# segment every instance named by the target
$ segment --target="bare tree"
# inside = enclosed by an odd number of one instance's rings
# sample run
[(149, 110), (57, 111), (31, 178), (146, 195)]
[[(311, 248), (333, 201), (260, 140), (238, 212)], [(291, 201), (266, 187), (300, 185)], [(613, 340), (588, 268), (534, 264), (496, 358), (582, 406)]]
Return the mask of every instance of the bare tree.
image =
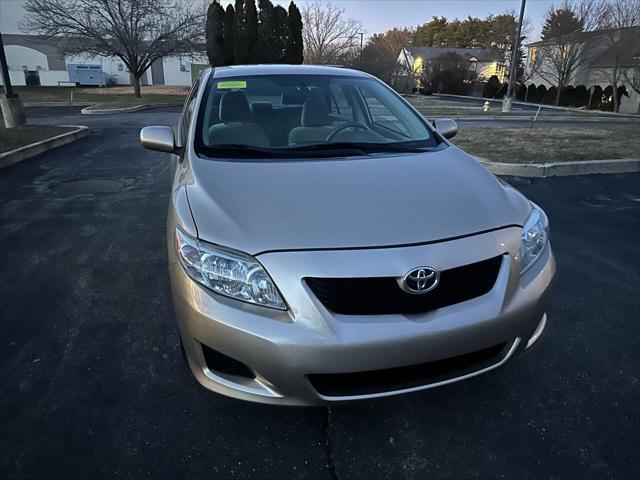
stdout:
[(598, 20), (598, 29), (603, 31), (602, 39), (607, 48), (606, 57), (601, 64), (600, 73), (604, 76), (613, 88), (614, 112), (619, 112), (619, 104), (618, 85), (623, 82), (626, 71), (626, 62), (629, 52), (637, 47), (639, 39), (637, 32), (628, 29), (640, 26), (640, 0), (605, 0), (599, 5)]
[(580, 67), (586, 54), (590, 51), (592, 37), (587, 33), (594, 29), (598, 22), (597, 5), (593, 0), (576, 1), (572, 0), (564, 0), (559, 8), (552, 7), (547, 14), (547, 25), (551, 23), (554, 18), (570, 18), (571, 29), (567, 32), (563, 31), (562, 24), (558, 27), (550, 28), (551, 34), (548, 38), (543, 38), (543, 43), (537, 48), (536, 61), (533, 66), (541, 77), (557, 89), (555, 102), (558, 106), (562, 91), (572, 80)]
[(307, 4), (302, 8), (303, 28), (304, 58), (305, 63), (314, 64), (337, 64), (347, 57), (359, 48), (360, 42), (359, 34), (362, 30), (362, 23), (358, 20), (345, 17), (345, 9), (329, 1), (316, 0)]
[(520, 80), (524, 84), (525, 84), (537, 75), (540, 75), (541, 65), (541, 61), (543, 58), (543, 56), (538, 55), (538, 48), (530, 48), (527, 54), (525, 63), (525, 67)]
[(204, 12), (196, 11), (191, 4), (180, 0), (27, 0), (25, 7), (28, 13), (24, 26), (26, 30), (49, 37), (56, 42), (62, 52), (69, 55), (83, 53), (101, 56), (114, 56), (120, 58), (129, 70), (136, 97), (140, 97), (140, 79), (151, 66), (153, 62), (167, 56), (185, 54), (204, 49)]

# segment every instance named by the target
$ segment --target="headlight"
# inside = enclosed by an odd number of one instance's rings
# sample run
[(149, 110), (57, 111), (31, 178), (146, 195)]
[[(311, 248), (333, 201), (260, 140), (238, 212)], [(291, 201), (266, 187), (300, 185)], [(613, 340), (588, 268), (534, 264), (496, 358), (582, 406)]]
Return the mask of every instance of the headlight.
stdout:
[(204, 243), (187, 235), (176, 227), (175, 246), (179, 261), (186, 272), (192, 279), (219, 294), (239, 300), (264, 306), (283, 310), (287, 308), (273, 282), (261, 265), (252, 257), (243, 253)]
[(524, 273), (537, 259), (543, 251), (548, 241), (549, 235), (549, 229), (548, 220), (544, 212), (536, 205), (531, 202), (532, 210), (523, 227), (521, 249), (522, 266), (521, 273)]

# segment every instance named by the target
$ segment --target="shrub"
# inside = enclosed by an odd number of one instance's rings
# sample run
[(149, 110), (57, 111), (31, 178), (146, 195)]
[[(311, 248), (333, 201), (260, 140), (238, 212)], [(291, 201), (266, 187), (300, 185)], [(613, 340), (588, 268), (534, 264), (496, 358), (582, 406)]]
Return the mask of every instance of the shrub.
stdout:
[(589, 98), (589, 93), (587, 89), (584, 85), (580, 85), (575, 88), (574, 97), (575, 97), (574, 102), (574, 106), (578, 107), (582, 107), (587, 105)]
[(461, 56), (454, 53), (445, 53), (426, 62), (423, 75), (423, 82), (426, 88), (440, 93), (459, 94), (466, 94), (473, 84), (476, 77), (475, 71), (471, 69), (470, 62)]
[(501, 86), (498, 76), (494, 75), (489, 78), (484, 87), (483, 91), (482, 96), (486, 98), (494, 98), (498, 92)]

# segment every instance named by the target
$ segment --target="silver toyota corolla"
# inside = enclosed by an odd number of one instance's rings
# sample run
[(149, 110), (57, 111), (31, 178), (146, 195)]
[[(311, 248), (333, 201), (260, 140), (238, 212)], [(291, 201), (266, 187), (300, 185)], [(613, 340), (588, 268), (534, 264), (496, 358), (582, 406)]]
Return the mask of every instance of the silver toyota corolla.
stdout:
[(448, 141), (458, 131), (454, 121), (441, 118), (430, 123), (382, 81), (361, 72), (333, 67), (260, 65), (217, 68), (203, 72), (187, 99), (178, 127), (145, 127), (139, 136), (144, 147), (173, 154), (175, 169), (167, 224), (170, 277), (177, 318), (185, 355), (196, 379), (208, 389), (241, 399), (274, 404), (304, 405), (379, 397), (436, 387), (493, 370), (533, 345), (545, 330), (548, 293), (555, 271), (545, 212), (506, 183), (499, 181), (476, 161)]

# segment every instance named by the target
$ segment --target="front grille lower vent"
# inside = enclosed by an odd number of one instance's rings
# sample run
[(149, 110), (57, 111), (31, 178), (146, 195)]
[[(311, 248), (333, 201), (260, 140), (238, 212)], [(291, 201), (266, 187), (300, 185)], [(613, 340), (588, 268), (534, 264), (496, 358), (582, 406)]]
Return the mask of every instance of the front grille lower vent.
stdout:
[(346, 373), (322, 374), (311, 374), (307, 376), (315, 389), (323, 396), (350, 396), (369, 395), (406, 389), (433, 384), (476, 372), (497, 364), (507, 355), (508, 343), (504, 343), (484, 349), (457, 356), (429, 362), (381, 370)]

